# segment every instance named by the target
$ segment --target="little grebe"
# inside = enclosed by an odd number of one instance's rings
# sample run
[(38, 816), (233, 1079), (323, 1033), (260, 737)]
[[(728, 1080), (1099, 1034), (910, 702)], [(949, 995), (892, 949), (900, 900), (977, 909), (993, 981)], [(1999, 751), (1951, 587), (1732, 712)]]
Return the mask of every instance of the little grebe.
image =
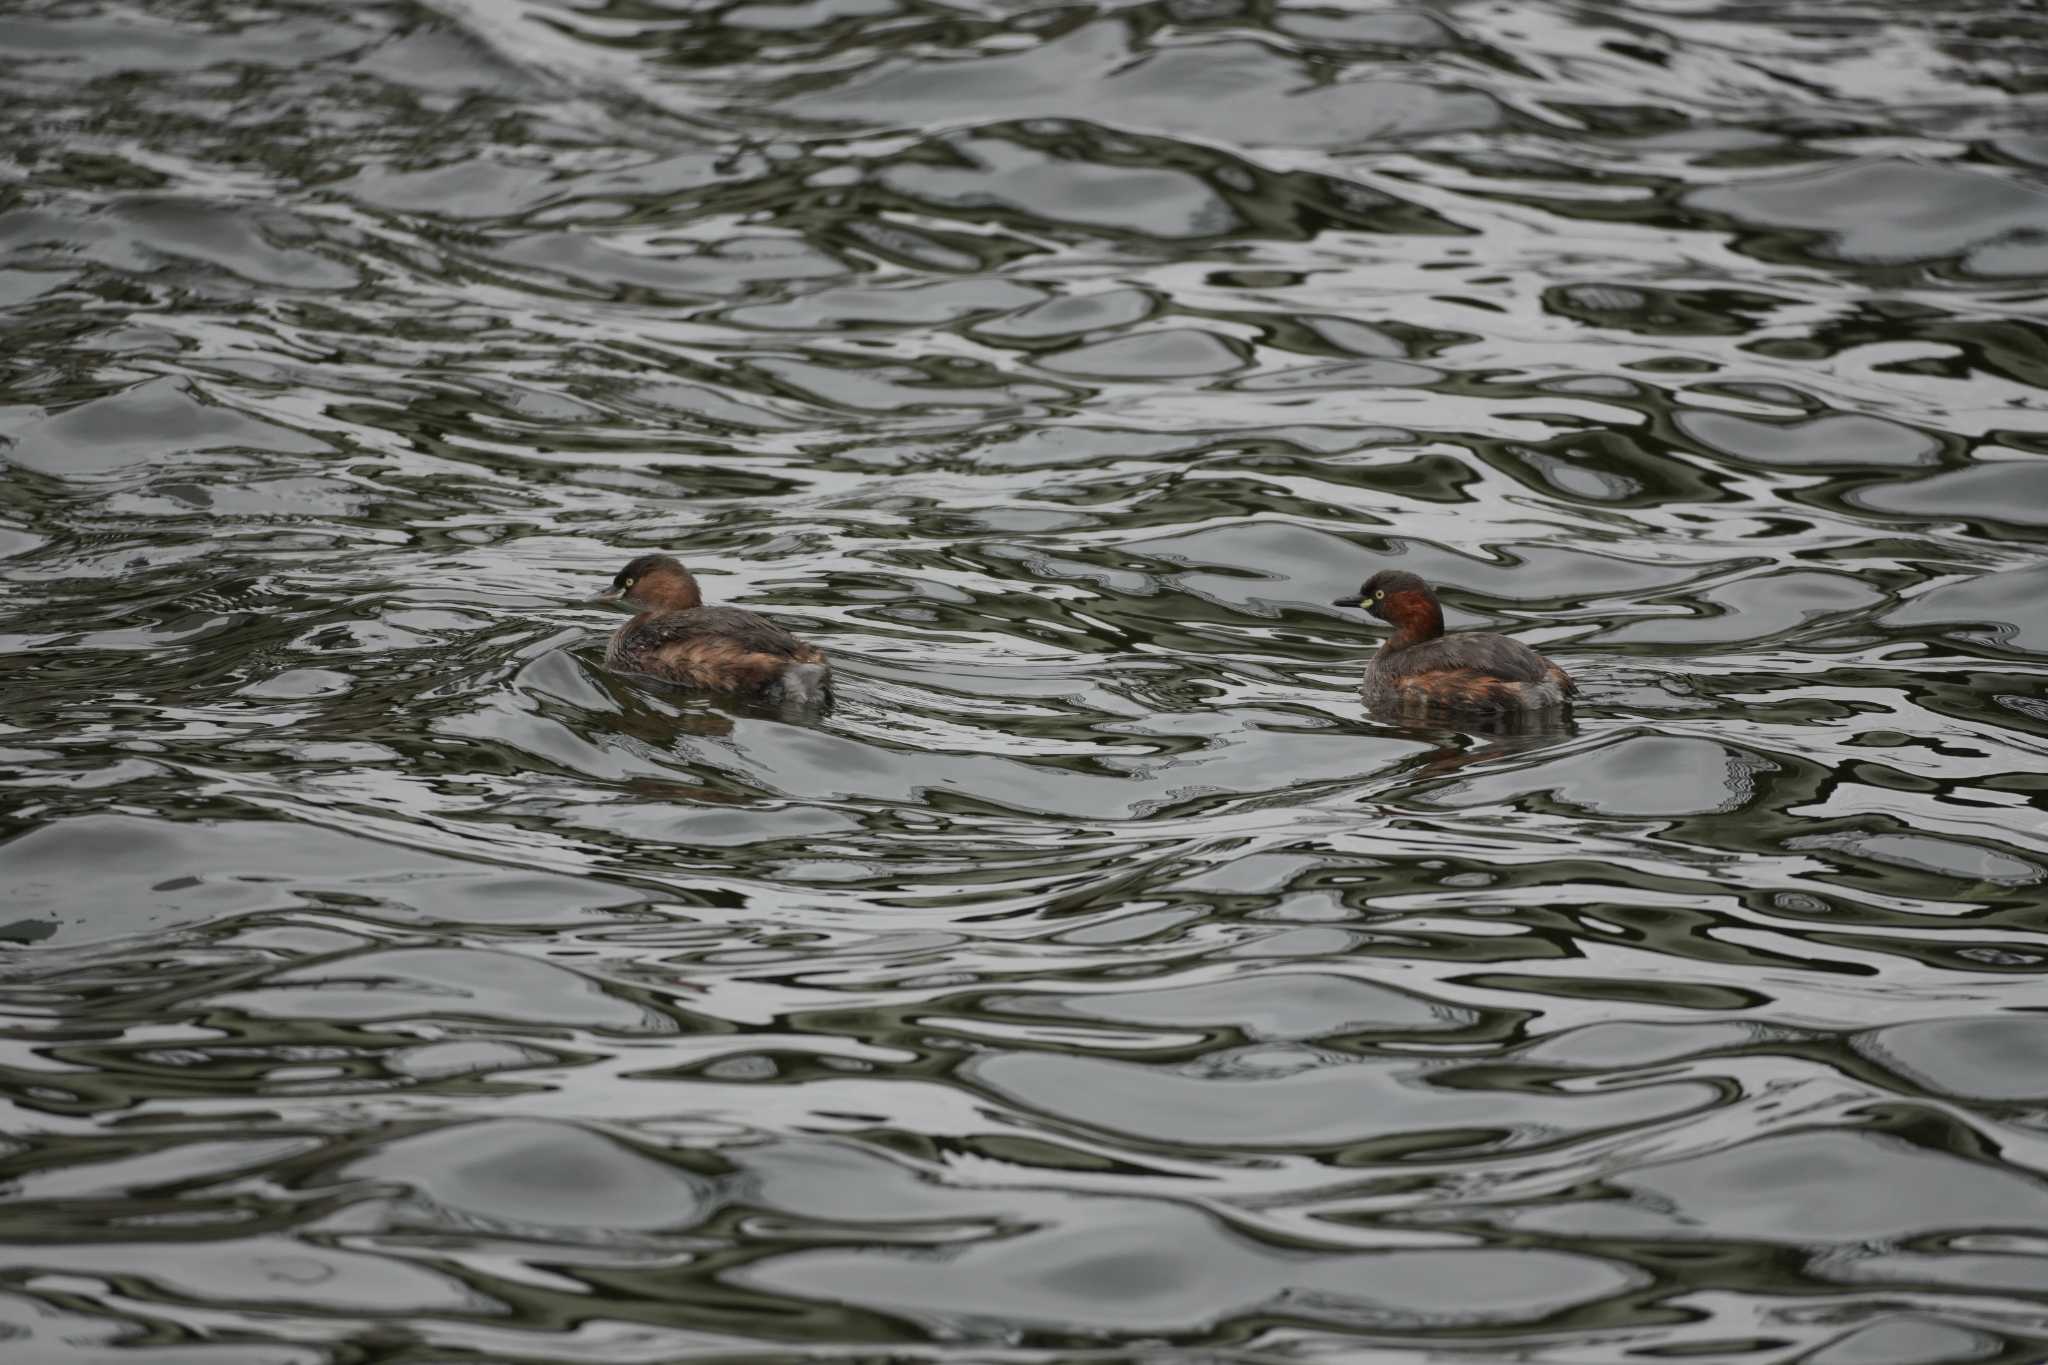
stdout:
[(630, 562), (615, 578), (611, 589), (599, 595), (603, 600), (621, 600), (642, 610), (613, 634), (606, 655), (607, 668), (757, 701), (807, 704), (830, 700), (830, 670), (824, 653), (759, 615), (737, 608), (703, 606), (698, 582), (678, 560), (666, 555), (644, 555)]
[(1445, 710), (1498, 715), (1559, 707), (1578, 690), (1563, 670), (1520, 641), (1496, 634), (1475, 632), (1445, 638), (1442, 611), (1436, 595), (1418, 575), (1404, 571), (1386, 570), (1367, 580), (1355, 596), (1335, 599), (1332, 605), (1362, 607), (1370, 614), (1395, 625), (1395, 634), (1381, 646), (1367, 667), (1361, 690), (1369, 708)]

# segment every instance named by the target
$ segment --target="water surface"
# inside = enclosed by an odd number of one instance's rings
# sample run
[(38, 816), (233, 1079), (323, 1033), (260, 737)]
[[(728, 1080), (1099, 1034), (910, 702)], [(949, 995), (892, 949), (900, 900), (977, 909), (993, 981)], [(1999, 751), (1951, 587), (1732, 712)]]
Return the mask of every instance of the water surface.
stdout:
[[(776, 1360), (2031, 1360), (2048, 1351), (2048, 422), (2048, 22), (2007, 4), (1144, 3), (152, 4), (107, 0), (0, 15), (0, 883), (0, 1355), (40, 1365), (307, 1365)], [(606, 676), (596, 588), (651, 549), (686, 556), (715, 600), (766, 611), (833, 653), (841, 701), (826, 718), (771, 717)], [(1387, 566), (1442, 584), (1454, 628), (1506, 629), (1563, 661), (1585, 693), (1569, 722), (1494, 735), (1377, 721), (1354, 691), (1377, 631), (1327, 602)]]

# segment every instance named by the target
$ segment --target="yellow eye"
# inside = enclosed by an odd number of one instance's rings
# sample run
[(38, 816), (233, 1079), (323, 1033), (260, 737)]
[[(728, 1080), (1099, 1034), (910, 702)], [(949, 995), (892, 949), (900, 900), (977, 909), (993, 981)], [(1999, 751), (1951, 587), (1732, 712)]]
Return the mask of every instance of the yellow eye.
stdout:
[(620, 587), (623, 589), (630, 590), (638, 580), (634, 578), (629, 578), (624, 580)]
[(1373, 600), (1377, 601), (1382, 599), (1385, 595), (1383, 590), (1376, 591), (1373, 595)]

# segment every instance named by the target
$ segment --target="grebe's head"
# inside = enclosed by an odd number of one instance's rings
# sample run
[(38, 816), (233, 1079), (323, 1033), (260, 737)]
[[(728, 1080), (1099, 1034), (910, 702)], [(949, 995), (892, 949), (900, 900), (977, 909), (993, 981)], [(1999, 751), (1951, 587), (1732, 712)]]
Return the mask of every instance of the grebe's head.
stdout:
[(1400, 570), (1382, 570), (1366, 581), (1355, 596), (1334, 599), (1332, 605), (1361, 607), (1371, 615), (1394, 625), (1405, 633), (1427, 636), (1441, 634), (1443, 629), (1441, 607), (1432, 589), (1416, 574)]
[(650, 554), (635, 558), (615, 576), (611, 588), (599, 594), (600, 600), (621, 601), (645, 610), (689, 610), (701, 605), (702, 599), (698, 583), (684, 565), (670, 555)]

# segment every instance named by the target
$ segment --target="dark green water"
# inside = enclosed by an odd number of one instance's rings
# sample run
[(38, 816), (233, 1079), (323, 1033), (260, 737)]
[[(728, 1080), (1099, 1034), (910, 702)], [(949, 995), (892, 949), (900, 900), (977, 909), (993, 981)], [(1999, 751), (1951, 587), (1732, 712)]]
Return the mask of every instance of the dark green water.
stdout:
[[(11, 1365), (525, 1365), (705, 1362), (2036, 1361), (2048, 1344), (2048, 15), (2022, 4), (1162, 3), (233, 4), (109, 1), (0, 9), (0, 1359)], [(715, 600), (766, 611), (833, 653), (841, 704), (801, 724), (608, 678), (593, 591), (650, 548), (687, 557)], [(1585, 693), (1571, 723), (1504, 737), (1376, 722), (1354, 693), (1377, 632), (1328, 600), (1391, 565), (1441, 584), (1456, 628), (1507, 629), (1563, 661)]]

